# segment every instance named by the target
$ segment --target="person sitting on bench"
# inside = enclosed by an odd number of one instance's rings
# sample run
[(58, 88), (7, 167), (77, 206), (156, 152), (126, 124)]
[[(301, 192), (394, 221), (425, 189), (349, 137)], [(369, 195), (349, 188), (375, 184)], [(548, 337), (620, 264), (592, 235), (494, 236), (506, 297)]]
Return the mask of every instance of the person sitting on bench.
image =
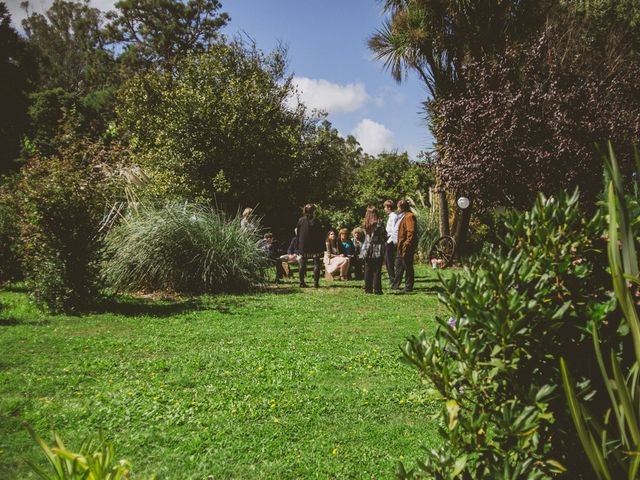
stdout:
[(327, 279), (333, 279), (333, 273), (339, 270), (341, 280), (347, 280), (350, 263), (350, 259), (343, 254), (341, 254), (338, 247), (336, 234), (334, 230), (329, 230), (325, 243), (326, 249), (324, 253), (324, 261), (326, 276)]
[(285, 273), (281, 262), (277, 253), (277, 249), (276, 245), (273, 240), (273, 235), (270, 233), (265, 233), (263, 238), (260, 242), (260, 246), (265, 253), (269, 259), (271, 263), (275, 264), (276, 272), (275, 284), (280, 283)]

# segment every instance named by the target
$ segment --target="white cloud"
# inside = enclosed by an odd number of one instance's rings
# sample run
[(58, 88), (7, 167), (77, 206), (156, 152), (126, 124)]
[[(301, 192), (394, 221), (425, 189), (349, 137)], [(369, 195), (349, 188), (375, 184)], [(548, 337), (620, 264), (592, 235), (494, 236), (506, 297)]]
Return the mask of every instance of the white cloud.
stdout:
[(296, 77), (292, 80), (297, 89), (301, 102), (311, 109), (322, 110), (330, 114), (337, 114), (353, 112), (363, 107), (370, 98), (363, 83), (351, 83), (343, 85), (335, 83), (322, 79), (313, 79), (306, 77)]
[(392, 150), (394, 146), (394, 136), (393, 132), (383, 125), (365, 117), (352, 131), (352, 135), (358, 140), (364, 151), (372, 155), (376, 155), (384, 151)]

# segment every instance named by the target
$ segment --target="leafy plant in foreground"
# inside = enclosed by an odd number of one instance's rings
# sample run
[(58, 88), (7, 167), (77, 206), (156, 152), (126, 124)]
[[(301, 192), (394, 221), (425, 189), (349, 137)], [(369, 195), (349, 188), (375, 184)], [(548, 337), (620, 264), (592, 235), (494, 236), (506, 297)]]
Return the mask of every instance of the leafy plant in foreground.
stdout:
[[(510, 213), (504, 220), (505, 233), (499, 248), (486, 251), (462, 271), (443, 281), (442, 300), (451, 318), (438, 318), (439, 329), (434, 336), (425, 334), (410, 338), (402, 349), (405, 359), (430, 381), (442, 400), (440, 417), (445, 445), (428, 453), (426, 459), (409, 471), (400, 465), (400, 478), (472, 479), (550, 478), (565, 472), (572, 478), (590, 478), (590, 472), (583, 459), (560, 384), (562, 379), (558, 358), (564, 354), (580, 381), (598, 367), (590, 360), (591, 338), (585, 330), (590, 323), (601, 321), (615, 307), (610, 295), (601, 237), (605, 222), (601, 213), (587, 219), (579, 207), (579, 194), (548, 197), (540, 195), (532, 210), (524, 214)], [(605, 343), (616, 336), (616, 323), (612, 320), (602, 334)], [(602, 391), (581, 381), (581, 393)], [(596, 406), (603, 400), (596, 394), (590, 401)]]
[(97, 444), (93, 441), (88, 441), (83, 443), (76, 454), (66, 447), (60, 437), (54, 433), (54, 441), (52, 446), (48, 445), (31, 427), (25, 424), (25, 427), (33, 439), (39, 446), (48, 461), (48, 469), (29, 461), (30, 468), (43, 480), (126, 480), (130, 478), (130, 464), (125, 460), (115, 461), (113, 445), (106, 443), (101, 436)]
[[(598, 366), (611, 402), (604, 416), (594, 411), (580, 399), (572, 380), (573, 367), (568, 367), (566, 358), (562, 358), (563, 385), (581, 444), (598, 479), (636, 479), (640, 471), (640, 386), (639, 382), (640, 360), (640, 321), (637, 304), (639, 267), (636, 249), (637, 228), (639, 216), (632, 214), (633, 202), (625, 197), (621, 175), (613, 150), (610, 145), (607, 167), (610, 176), (607, 201), (609, 221), (608, 255), (615, 296), (632, 340), (632, 345), (619, 345), (617, 349), (610, 348), (601, 340), (603, 323), (596, 323), (592, 330), (594, 347)], [(636, 150), (636, 162), (640, 164), (640, 156)]]

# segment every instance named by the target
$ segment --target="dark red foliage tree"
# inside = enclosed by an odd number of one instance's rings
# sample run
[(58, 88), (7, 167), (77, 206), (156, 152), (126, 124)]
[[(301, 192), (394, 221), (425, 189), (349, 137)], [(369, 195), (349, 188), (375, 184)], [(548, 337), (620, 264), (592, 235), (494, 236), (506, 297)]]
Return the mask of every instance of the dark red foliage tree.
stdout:
[(605, 150), (608, 141), (612, 142), (622, 164), (629, 165), (632, 160), (632, 145), (640, 141), (640, 63), (632, 54), (625, 55), (623, 43), (610, 47), (587, 43), (585, 34), (576, 35), (550, 28), (532, 46), (508, 49), (505, 54), (490, 62), (472, 63), (462, 72), (467, 82), (462, 94), (439, 101), (435, 106), (434, 123), (438, 138), (444, 142), (441, 163), (443, 178), (450, 190), (473, 198), (475, 207), (482, 211), (497, 206), (528, 208), (539, 190), (550, 195), (560, 190), (578, 187), (588, 199), (601, 192), (603, 166), (599, 149)]

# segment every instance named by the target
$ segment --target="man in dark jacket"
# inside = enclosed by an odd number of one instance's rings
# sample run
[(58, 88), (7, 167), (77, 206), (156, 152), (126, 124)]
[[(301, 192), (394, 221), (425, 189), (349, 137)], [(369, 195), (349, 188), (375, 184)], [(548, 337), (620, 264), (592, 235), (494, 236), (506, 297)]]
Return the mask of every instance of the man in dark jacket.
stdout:
[(395, 274), (394, 283), (391, 288), (396, 290), (400, 288), (403, 275), (406, 275), (405, 282), (404, 292), (409, 292), (413, 291), (414, 285), (414, 259), (417, 243), (417, 221), (415, 215), (411, 212), (409, 204), (406, 200), (400, 200), (397, 204), (399, 215), (403, 216), (399, 222), (398, 231), (397, 256), (395, 266)]
[(320, 224), (314, 216), (316, 206), (313, 204), (307, 204), (304, 208), (302, 217), (298, 220), (297, 227), (298, 250), (301, 256), (299, 272), (300, 286), (302, 288), (309, 287), (305, 282), (307, 263), (308, 259), (312, 258), (314, 263), (314, 287), (318, 289), (321, 268), (320, 259), (324, 251), (324, 240)]

